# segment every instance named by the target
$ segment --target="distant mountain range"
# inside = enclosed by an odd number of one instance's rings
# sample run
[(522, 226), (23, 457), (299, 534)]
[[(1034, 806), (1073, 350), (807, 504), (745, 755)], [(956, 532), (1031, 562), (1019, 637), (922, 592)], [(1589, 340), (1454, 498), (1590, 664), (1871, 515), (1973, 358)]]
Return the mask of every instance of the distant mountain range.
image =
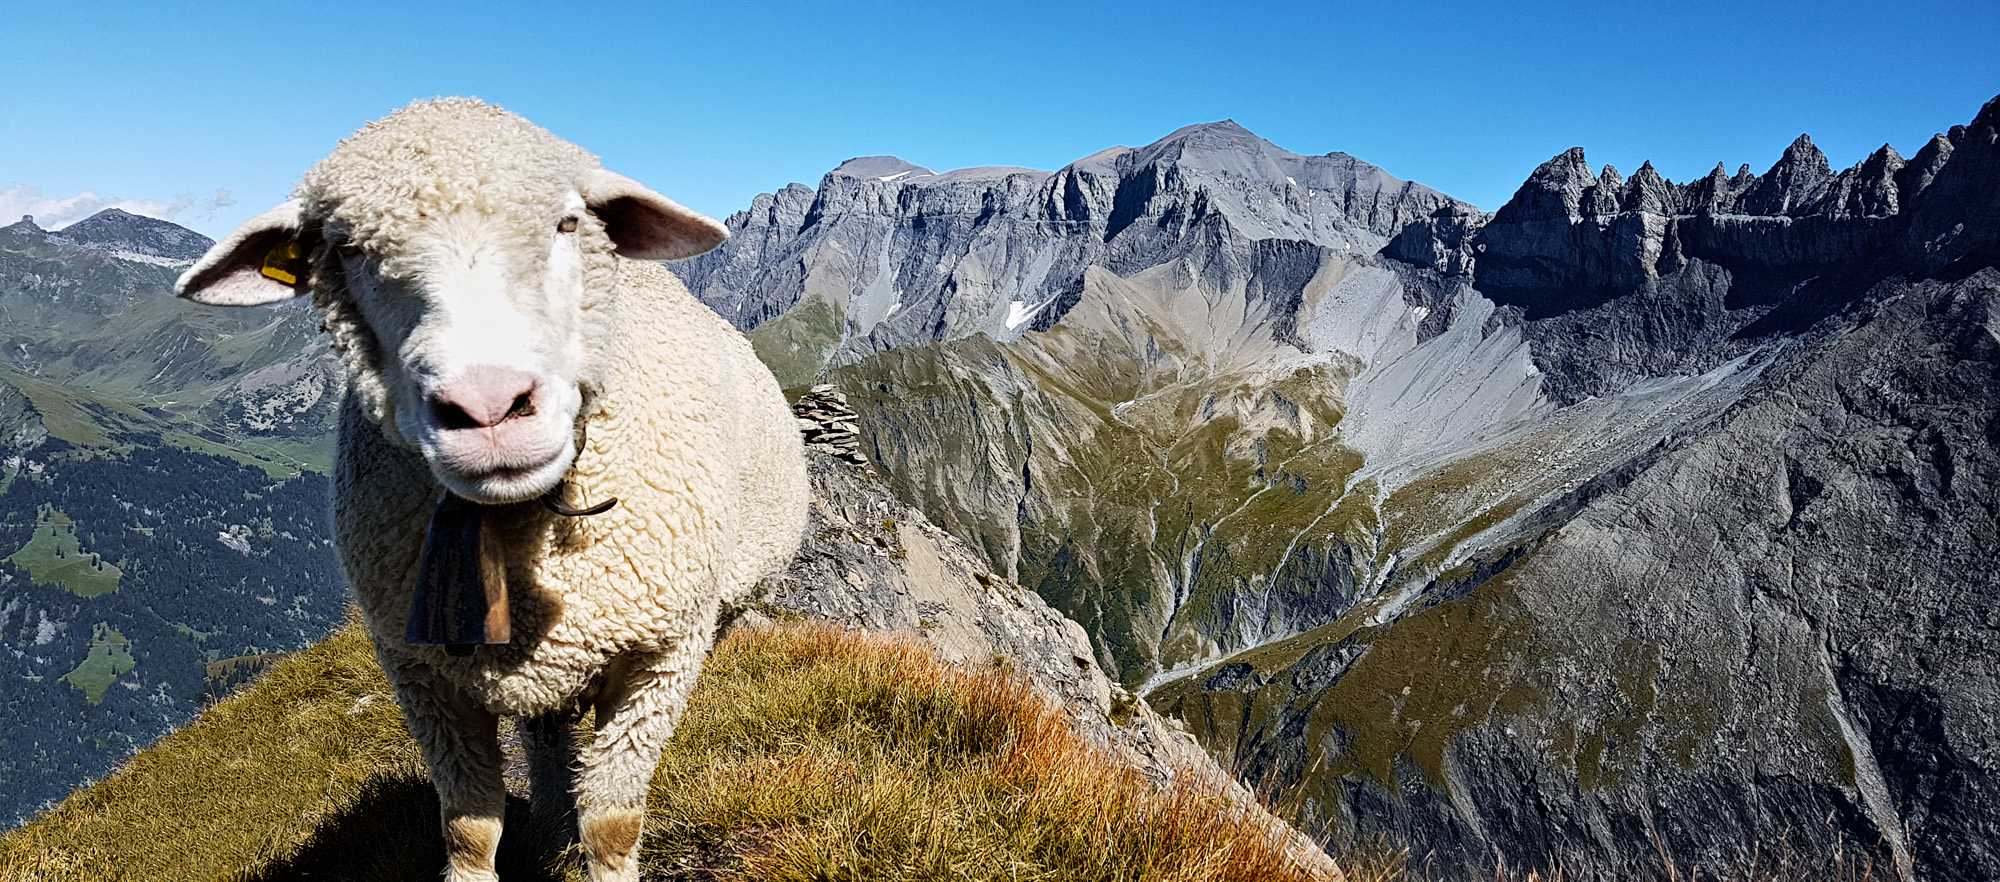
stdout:
[(1276, 792), (1305, 827), (1346, 843), (1381, 834), (1448, 876), (1559, 866), (1576, 878), (1660, 869), (1661, 854), (1717, 872), (1744, 868), (1780, 844), (1807, 854), (1874, 853), (1895, 877), (1968, 880), (2000, 877), (2000, 738), (1990, 648), (2000, 644), (2000, 319), (2000, 100), (1906, 159), (1886, 148), (1840, 173), (1802, 136), (1771, 168), (1669, 183), (1647, 164), (1628, 177), (1571, 149), (1535, 170), (1512, 200), (1490, 214), (1345, 155), (1297, 156), (1227, 122), (1188, 127), (1142, 149), (1113, 148), (1052, 172), (998, 167), (937, 173), (888, 156), (850, 160), (821, 180), (758, 197), (722, 249), (675, 267), (701, 298), (744, 329), (786, 383), (836, 382), (859, 410), (864, 448), (900, 494), (1087, 628), (1105, 667), (1192, 726), (1211, 750)]
[(213, 240), (170, 222), (110, 208), (52, 233), (41, 230), (31, 215), (0, 229), (24, 235), (43, 233), (50, 240), (103, 251), (131, 261), (169, 266), (187, 266), (197, 259), (213, 244)]

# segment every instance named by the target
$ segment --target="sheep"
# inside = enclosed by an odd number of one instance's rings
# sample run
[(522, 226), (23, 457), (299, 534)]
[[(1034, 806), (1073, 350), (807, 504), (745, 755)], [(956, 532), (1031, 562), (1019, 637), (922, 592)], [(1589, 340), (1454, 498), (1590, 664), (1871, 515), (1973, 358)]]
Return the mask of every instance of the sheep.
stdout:
[[(687, 258), (719, 245), (725, 227), (601, 166), (596, 157), (516, 115), (472, 98), (418, 101), (362, 128), (304, 174), (291, 200), (251, 220), (212, 248), (177, 281), (180, 296), (208, 305), (255, 306), (310, 292), (350, 376), (339, 420), (335, 489), (336, 544), (376, 649), (441, 799), (448, 880), (492, 880), (505, 800), (498, 717), (516, 715), (529, 761), (534, 827), (577, 832), (591, 880), (634, 880), (647, 788), (726, 609), (738, 608), (797, 552), (809, 500), (802, 442), (781, 390), (740, 333), (703, 306), (657, 260)], [(465, 593), (455, 582), (486, 580), (485, 621), (441, 645), (416, 596), (422, 590)], [(569, 735), (585, 709), (595, 710), (595, 737), (580, 751)]]

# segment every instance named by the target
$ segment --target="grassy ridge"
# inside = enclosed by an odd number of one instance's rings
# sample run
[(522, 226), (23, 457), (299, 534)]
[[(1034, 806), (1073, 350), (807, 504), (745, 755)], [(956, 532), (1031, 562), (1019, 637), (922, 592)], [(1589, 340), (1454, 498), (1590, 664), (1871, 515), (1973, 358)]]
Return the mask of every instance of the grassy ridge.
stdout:
[[(651, 879), (1271, 880), (1304, 879), (1262, 827), (1215, 794), (1191, 786), (1157, 787), (1080, 738), (1040, 696), (1002, 670), (953, 667), (913, 640), (856, 634), (825, 626), (789, 625), (731, 638), (713, 654), (654, 784), (642, 856)], [(277, 664), (255, 684), (28, 826), (0, 837), (0, 880), (237, 879), (345, 878), (434, 880), (442, 864), (434, 798), (361, 628), (352, 624), (325, 642)], [(541, 867), (517, 834), (502, 841), (502, 874), (508, 878), (580, 878), (572, 859)]]

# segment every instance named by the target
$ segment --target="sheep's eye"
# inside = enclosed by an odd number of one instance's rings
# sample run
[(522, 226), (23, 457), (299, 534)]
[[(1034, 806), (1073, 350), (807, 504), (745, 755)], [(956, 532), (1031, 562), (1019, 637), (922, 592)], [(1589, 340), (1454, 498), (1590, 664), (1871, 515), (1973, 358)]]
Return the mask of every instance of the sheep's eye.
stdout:
[(578, 226), (578, 219), (573, 216), (568, 216), (560, 220), (557, 226), (558, 231), (564, 233), (572, 233), (576, 231)]

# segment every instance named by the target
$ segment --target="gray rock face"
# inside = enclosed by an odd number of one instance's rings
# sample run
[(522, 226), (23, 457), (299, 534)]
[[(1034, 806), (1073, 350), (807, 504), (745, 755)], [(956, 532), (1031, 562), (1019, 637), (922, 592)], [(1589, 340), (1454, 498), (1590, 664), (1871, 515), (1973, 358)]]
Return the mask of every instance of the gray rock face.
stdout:
[(1386, 833), (1476, 877), (1493, 865), (1655, 869), (1648, 850), (1655, 832), (1676, 860), (1717, 870), (1750, 864), (1752, 851), (1783, 839), (1807, 855), (1878, 848), (1889, 870), (1925, 879), (1985, 879), (2000, 873), (2000, 740), (1993, 695), (2000, 584), (1989, 563), (2000, 553), (2000, 342), (1991, 329), (2000, 304), (2000, 273), (1988, 268), (1958, 283), (1891, 284), (1873, 292), (1876, 304), (1772, 367), (1741, 402), (1539, 513), (1540, 527), (1485, 552), (1469, 575), (1431, 579), (1397, 620), (1314, 645), (1279, 665), (1237, 662), (1153, 697), (1209, 739), (1222, 741), (1250, 775), (1286, 779), (1327, 829)]
[[(1908, 163), (1886, 148), (1838, 176), (1804, 137), (1767, 174), (1672, 185), (1643, 167), (1632, 179), (1590, 174), (1577, 150), (1548, 162), (1474, 237), (1474, 287), (1524, 316), (1545, 392), (1573, 407), (1746, 357), (1764, 364), (1747, 389), (1489, 537), (1459, 571), (1421, 577), (1394, 618), (1359, 617), (1319, 638), (1217, 666), (1151, 694), (1256, 776), (1283, 779), (1324, 830), (1385, 833), (1475, 877), (1494, 865), (1569, 868), (1574, 876), (1659, 869), (1657, 854), (1716, 871), (1749, 865), (1757, 848), (1782, 840), (1809, 854), (1872, 849), (1892, 874), (1921, 879), (1985, 879), (2000, 874), (2000, 705), (1993, 690), (2000, 582), (1990, 568), (2000, 542), (2000, 277), (1992, 244), (2000, 197), (2000, 101)], [(1453, 223), (1436, 218), (1405, 231), (1387, 253), (1445, 276), (1464, 272)]]
[[(862, 448), (898, 496), (1085, 629), (1100, 669), (1185, 723), (1226, 766), (1276, 787), (1298, 823), (1341, 844), (1381, 833), (1445, 876), (1487, 877), (1496, 863), (1602, 879), (1638, 871), (1738, 872), (1782, 841), (1804, 855), (1878, 855), (1888, 876), (1949, 881), (1993, 878), (2000, 817), (2000, 705), (1988, 646), (1999, 645), (2000, 549), (2000, 101), (1906, 159), (1887, 149), (1840, 173), (1803, 137), (1764, 174), (1717, 172), (1690, 184), (1588, 166), (1580, 149), (1557, 156), (1490, 217), (1343, 157), (1292, 156), (1226, 124), (1192, 127), (1140, 150), (1109, 150), (1044, 178), (1011, 169), (938, 174), (874, 160), (759, 200), (728, 248), (682, 269), (711, 303), (746, 326), (769, 362), (845, 393)], [(986, 324), (1005, 303), (1050, 304), (1012, 328)], [(854, 318), (877, 295), (923, 317)]]

